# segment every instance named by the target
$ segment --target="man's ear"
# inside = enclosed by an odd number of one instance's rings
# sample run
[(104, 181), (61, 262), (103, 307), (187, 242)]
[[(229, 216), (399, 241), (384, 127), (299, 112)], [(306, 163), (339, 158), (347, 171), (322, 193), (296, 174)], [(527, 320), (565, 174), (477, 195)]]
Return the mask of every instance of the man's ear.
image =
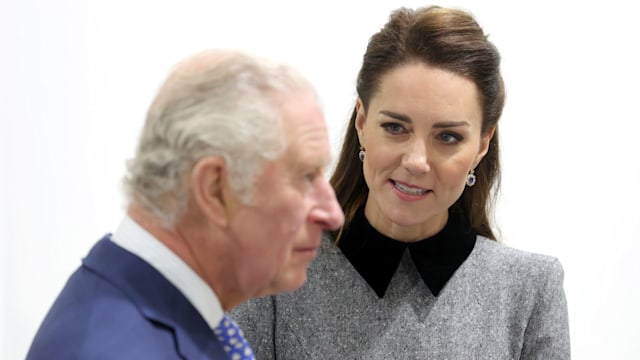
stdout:
[(228, 209), (229, 205), (225, 199), (225, 187), (228, 186), (227, 178), (228, 174), (226, 163), (223, 158), (215, 156), (209, 156), (198, 161), (191, 171), (190, 182), (193, 199), (196, 205), (205, 217), (216, 224), (221, 227), (226, 227), (229, 222)]
[(495, 133), (496, 129), (496, 127), (491, 128), (486, 134), (482, 135), (481, 138), (478, 153), (475, 159), (473, 168), (477, 167), (480, 162), (484, 157), (488, 151), (491, 140), (493, 137)]
[(355, 108), (356, 114), (355, 123), (354, 123), (358, 138), (360, 144), (362, 145), (364, 142), (364, 128), (366, 120), (366, 115), (365, 111), (364, 106), (360, 98), (358, 98), (356, 102)]

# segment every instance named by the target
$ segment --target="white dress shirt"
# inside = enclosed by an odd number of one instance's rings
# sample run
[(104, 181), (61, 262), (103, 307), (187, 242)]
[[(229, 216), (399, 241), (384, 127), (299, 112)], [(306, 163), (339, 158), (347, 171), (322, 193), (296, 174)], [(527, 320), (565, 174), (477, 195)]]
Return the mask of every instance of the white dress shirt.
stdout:
[(122, 221), (118, 228), (111, 238), (114, 243), (144, 260), (159, 272), (185, 296), (201, 315), (212, 329), (216, 327), (223, 318), (223, 311), (218, 298), (211, 288), (177, 255), (127, 215)]

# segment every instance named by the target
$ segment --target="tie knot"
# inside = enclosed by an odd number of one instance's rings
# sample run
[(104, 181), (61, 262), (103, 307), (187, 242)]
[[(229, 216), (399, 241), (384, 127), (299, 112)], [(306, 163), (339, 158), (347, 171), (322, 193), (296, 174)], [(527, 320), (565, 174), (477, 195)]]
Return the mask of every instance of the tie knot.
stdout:
[(254, 360), (254, 356), (252, 351), (242, 332), (234, 321), (225, 314), (219, 325), (214, 330), (215, 335), (222, 344), (224, 349), (229, 356), (230, 359), (235, 360)]

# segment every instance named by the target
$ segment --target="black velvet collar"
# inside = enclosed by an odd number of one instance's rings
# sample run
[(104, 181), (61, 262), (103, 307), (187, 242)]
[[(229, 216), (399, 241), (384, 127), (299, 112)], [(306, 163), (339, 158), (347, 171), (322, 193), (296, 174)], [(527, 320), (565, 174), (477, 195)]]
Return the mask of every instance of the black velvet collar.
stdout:
[(364, 208), (360, 208), (338, 243), (339, 247), (354, 267), (373, 289), (379, 298), (383, 298), (387, 288), (400, 262), (405, 249), (408, 248), (412, 259), (423, 280), (434, 296), (438, 295), (447, 282), (458, 268), (466, 259), (475, 245), (476, 235), (463, 215), (458, 212), (450, 211), (448, 222), (440, 232), (429, 238), (412, 243), (407, 243), (394, 240), (380, 233), (371, 226), (364, 215)]

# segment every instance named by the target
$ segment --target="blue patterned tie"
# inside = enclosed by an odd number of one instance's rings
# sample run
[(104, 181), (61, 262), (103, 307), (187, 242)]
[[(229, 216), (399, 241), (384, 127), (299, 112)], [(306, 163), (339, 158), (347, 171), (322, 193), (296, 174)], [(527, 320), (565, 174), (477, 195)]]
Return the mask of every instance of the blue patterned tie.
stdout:
[(214, 332), (218, 339), (222, 344), (230, 359), (235, 360), (255, 360), (254, 355), (242, 332), (234, 321), (225, 314), (224, 317), (216, 328), (214, 328)]

